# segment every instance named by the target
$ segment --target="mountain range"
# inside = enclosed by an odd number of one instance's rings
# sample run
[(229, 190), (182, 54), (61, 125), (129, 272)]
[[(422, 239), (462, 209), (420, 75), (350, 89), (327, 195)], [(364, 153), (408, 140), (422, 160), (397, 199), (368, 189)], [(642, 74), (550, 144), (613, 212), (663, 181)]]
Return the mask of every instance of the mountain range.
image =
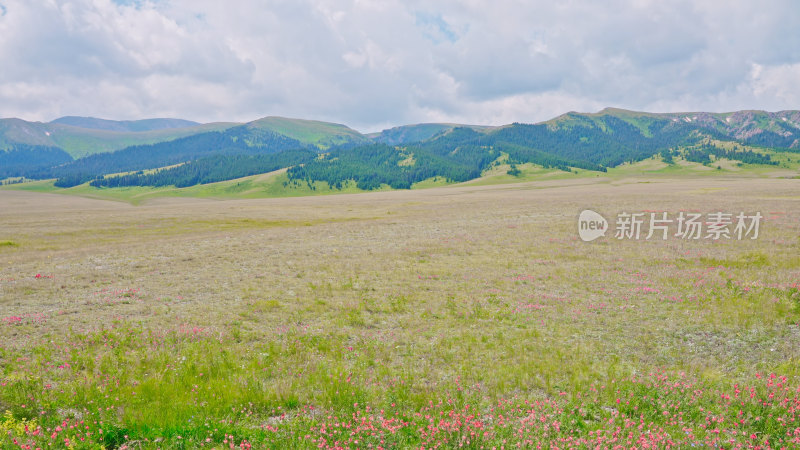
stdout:
[(383, 186), (403, 188), (434, 176), (457, 182), (472, 179), (500, 161), (513, 165), (528, 163), (564, 170), (581, 169), (598, 171), (661, 154), (666, 162), (677, 156), (703, 163), (719, 158), (762, 164), (775, 164), (768, 152), (800, 152), (800, 110), (771, 112), (750, 110), (724, 113), (693, 112), (683, 113), (650, 113), (608, 108), (596, 113), (570, 112), (538, 124), (514, 123), (502, 126), (489, 126), (436, 123), (405, 125), (366, 135), (344, 125), (311, 120), (267, 117), (246, 123), (223, 122), (203, 124), (179, 119), (153, 119), (124, 121), (68, 116), (46, 123), (0, 118), (0, 178), (57, 179), (56, 185), (66, 187), (89, 182), (98, 187), (133, 185), (189, 185), (229, 179), (285, 167), (291, 180), (311, 182), (323, 181), (334, 187), (352, 181), (365, 190)]

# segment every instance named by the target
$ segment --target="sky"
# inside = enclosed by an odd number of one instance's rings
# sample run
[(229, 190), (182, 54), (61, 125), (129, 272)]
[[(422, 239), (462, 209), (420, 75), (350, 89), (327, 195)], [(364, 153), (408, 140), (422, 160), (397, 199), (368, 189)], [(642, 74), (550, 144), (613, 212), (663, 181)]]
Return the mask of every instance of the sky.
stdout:
[(570, 111), (593, 112), (608, 106), (654, 112), (800, 109), (800, 7), (796, 1), (689, 0), (529, 1), (303, 0), (0, 0), (0, 116), (47, 122), (66, 114), (124, 120), (169, 116), (198, 121), (248, 121), (271, 115), (333, 121), (367, 132), (409, 123), (438, 122), (497, 125), (515, 122), (536, 123)]

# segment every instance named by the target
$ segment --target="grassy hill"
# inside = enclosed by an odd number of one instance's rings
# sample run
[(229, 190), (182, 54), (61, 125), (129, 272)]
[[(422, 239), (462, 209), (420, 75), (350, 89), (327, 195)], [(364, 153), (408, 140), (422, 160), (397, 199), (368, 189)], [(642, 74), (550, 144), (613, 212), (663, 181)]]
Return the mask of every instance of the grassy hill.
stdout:
[(750, 110), (722, 113), (696, 112), (666, 113), (652, 113), (633, 111), (616, 108), (607, 108), (597, 113), (582, 113), (570, 112), (545, 122), (552, 130), (569, 129), (577, 126), (598, 127), (607, 132), (609, 119), (619, 119), (639, 129), (644, 136), (652, 137), (657, 130), (666, 128), (691, 130), (695, 129), (749, 144), (769, 147), (800, 148), (800, 112), (796, 110), (773, 112)]
[(186, 128), (201, 125), (200, 123), (181, 119), (161, 118), (126, 121), (119, 121), (102, 119), (91, 117), (65, 116), (50, 122), (52, 124), (59, 124), (72, 126), (82, 128), (122, 132), (138, 132), (180, 128)]
[[(15, 118), (0, 119), (0, 150), (7, 150), (19, 144), (43, 147), (55, 147), (63, 150), (76, 159), (99, 153), (111, 152), (133, 146), (147, 145), (170, 141), (198, 134), (216, 131), (224, 131), (244, 124), (231, 122), (200, 124), (179, 119), (151, 119), (135, 121), (118, 121), (81, 117), (64, 117), (49, 123), (31, 122)], [(369, 139), (345, 125), (317, 121), (276, 117), (266, 117), (243, 125), (255, 132), (269, 131), (321, 149), (349, 143), (368, 143)]]
[(15, 118), (9, 118), (7, 119), (0, 119), (0, 148), (5, 149), (9, 148), (12, 144), (25, 144), (39, 146), (55, 146), (55, 143), (51, 136), (46, 124), (35, 122), (29, 122)]
[(0, 119), (0, 149), (7, 149), (16, 144), (24, 144), (59, 148), (65, 151), (74, 158), (78, 158), (98, 153), (108, 152), (136, 145), (150, 144), (167, 141), (204, 132), (224, 130), (236, 125), (235, 123), (212, 123), (180, 128), (167, 128), (144, 131), (115, 131), (78, 127), (61, 123), (28, 122), (20, 119), (11, 119)]
[[(324, 181), (306, 182), (293, 181), (288, 178), (285, 168), (271, 172), (212, 183), (179, 188), (174, 186), (151, 187), (147, 186), (131, 186), (112, 188), (96, 188), (87, 183), (69, 188), (63, 189), (54, 186), (54, 180), (44, 180), (12, 185), (0, 186), (0, 190), (22, 190), (31, 192), (54, 193), (125, 202), (137, 205), (156, 199), (173, 197), (184, 198), (200, 198), (231, 199), (295, 197), (367, 192), (357, 187), (355, 182), (349, 182), (338, 188), (333, 188)], [(387, 185), (384, 189), (390, 189)]]
[(422, 123), (395, 127), (384, 130), (378, 133), (372, 133), (368, 135), (373, 141), (393, 145), (400, 145), (424, 141), (446, 133), (456, 128), (463, 127), (470, 128), (479, 131), (489, 131), (492, 127), (485, 126), (465, 125), (447, 123)]
[[(646, 138), (652, 138), (667, 132), (701, 130), (706, 133), (764, 147), (800, 148), (800, 111), (742, 111), (723, 113), (691, 112), (685, 113), (651, 113), (608, 108), (596, 113), (582, 113), (570, 112), (540, 124), (555, 132), (565, 132), (578, 127), (596, 129), (612, 135), (620, 122), (632, 125)], [(115, 121), (86, 117), (66, 116), (49, 123), (31, 122), (14, 118), (0, 119), (0, 149), (8, 149), (17, 144), (60, 148), (75, 158), (122, 149), (131, 146), (158, 143), (209, 131), (221, 131), (243, 124), (227, 122), (203, 124), (177, 119), (151, 119), (132, 121)], [(458, 128), (468, 128), (485, 133), (493, 133), (510, 127), (469, 126), (446, 123), (430, 123), (405, 125), (366, 135), (341, 124), (318, 121), (270, 116), (244, 124), (253, 130), (267, 130), (321, 149), (344, 145), (365, 144), (371, 141), (393, 145), (402, 145), (429, 140)]]
[(298, 119), (270, 116), (247, 123), (248, 128), (271, 131), (299, 141), (304, 144), (310, 144), (322, 149), (338, 145), (353, 143), (365, 143), (369, 140), (359, 132), (344, 125), (333, 123), (311, 120)]
[[(773, 173), (795, 176), (800, 150), (796, 136), (800, 135), (800, 112), (743, 111), (731, 113), (648, 113), (609, 108), (596, 113), (568, 113), (539, 124), (515, 123), (499, 127), (459, 126), (452, 124), (422, 124), (403, 126), (366, 136), (342, 124), (270, 116), (243, 125), (215, 124), (138, 132), (123, 132), (82, 128), (61, 124), (39, 124), (9, 118), (1, 123), (2, 136), (12, 143), (0, 158), (6, 165), (0, 176), (12, 179), (58, 179), (54, 186), (69, 188), (91, 182), (93, 189), (178, 186), (184, 187), (241, 178), (263, 171), (285, 169), (288, 182), (306, 184), (312, 193), (318, 185), (335, 191), (354, 184), (359, 190), (400, 189), (464, 182), (520, 181), (534, 177), (606, 176), (609, 172), (620, 174), (644, 161), (659, 161), (660, 169), (641, 171), (645, 176), (696, 174), (711, 171), (716, 174)], [(224, 128), (220, 131), (206, 131), (151, 144), (140, 144), (67, 162), (61, 149), (115, 144), (119, 145), (126, 136), (138, 141), (216, 127)], [(128, 126), (103, 121), (97, 127)], [(120, 172), (131, 172), (122, 178), (113, 175)], [(493, 174), (491, 181), (476, 181)], [(28, 141), (27, 148), (13, 142)], [(169, 126), (155, 122), (147, 126)]]

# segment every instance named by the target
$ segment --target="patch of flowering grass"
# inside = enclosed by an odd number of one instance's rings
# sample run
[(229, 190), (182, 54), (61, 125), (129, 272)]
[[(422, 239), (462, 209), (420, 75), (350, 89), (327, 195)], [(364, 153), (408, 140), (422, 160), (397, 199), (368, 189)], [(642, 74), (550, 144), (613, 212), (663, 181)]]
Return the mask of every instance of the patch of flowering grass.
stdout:
[[(3, 358), (4, 371), (0, 383), (0, 407), (6, 409), (0, 423), (2, 446), (18, 448), (122, 448), (265, 447), (378, 448), (409, 447), (442, 448), (543, 447), (578, 448), (593, 447), (680, 448), (691, 446), (762, 448), (785, 448), (800, 445), (800, 381), (779, 375), (754, 373), (738, 384), (700, 380), (681, 373), (658, 371), (641, 375), (609, 379), (577, 389), (554, 390), (533, 395), (504, 396), (479, 385), (463, 386), (458, 379), (428, 389), (412, 380), (370, 380), (364, 372), (357, 375), (341, 373), (322, 358), (314, 365), (291, 367), (271, 359), (270, 354), (290, 354), (298, 349), (296, 338), (254, 347), (255, 354), (228, 336), (198, 327), (181, 326), (167, 331), (143, 331), (128, 323), (113, 329), (71, 336), (69, 340), (31, 349), (26, 357)], [(341, 348), (342, 355), (357, 353), (353, 346)]]

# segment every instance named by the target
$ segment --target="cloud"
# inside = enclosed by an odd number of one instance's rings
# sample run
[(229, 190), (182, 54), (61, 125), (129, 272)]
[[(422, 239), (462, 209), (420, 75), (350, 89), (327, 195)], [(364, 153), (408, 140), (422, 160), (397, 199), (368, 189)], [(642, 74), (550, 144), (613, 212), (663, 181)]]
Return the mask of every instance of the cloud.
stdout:
[(234, 4), (209, 0), (82, 0), (37, 2), (2, 0), (0, 14), (0, 115), (47, 121), (62, 115), (89, 115), (120, 119), (168, 116), (204, 121), (250, 120), (270, 114), (338, 121), (365, 131), (406, 123), (441, 121), (496, 124), (515, 121), (536, 122), (570, 110), (592, 111), (608, 106), (650, 110), (725, 110), (751, 108), (784, 109), (799, 108), (800, 11), (791, 0), (758, 2), (613, 0), (609, 2), (526, 2), (519, 0), (434, 2), (387, 0), (241, 0)]
[(452, 43), (458, 40), (458, 36), (440, 14), (434, 14), (418, 11), (415, 12), (415, 24), (422, 29), (424, 36), (436, 44), (440, 43), (444, 41), (448, 41)]

